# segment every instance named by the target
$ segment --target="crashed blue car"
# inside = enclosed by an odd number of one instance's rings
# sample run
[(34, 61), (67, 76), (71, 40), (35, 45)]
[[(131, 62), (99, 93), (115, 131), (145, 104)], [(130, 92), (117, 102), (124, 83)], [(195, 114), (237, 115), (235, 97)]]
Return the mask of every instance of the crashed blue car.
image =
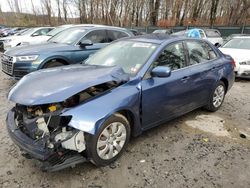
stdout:
[(37, 159), (41, 164), (42, 169), (50, 171), (59, 170), (86, 161), (90, 161), (98, 166), (108, 165), (119, 157), (132, 136), (136, 136), (149, 129), (200, 107), (204, 107), (210, 111), (215, 111), (219, 109), (223, 102), (225, 95), (234, 83), (234, 62), (231, 57), (223, 54), (210, 43), (201, 39), (194, 39), (154, 34), (122, 39), (106, 47), (98, 52), (81, 64), (41, 70), (27, 75), (18, 82), (9, 92), (8, 99), (16, 104), (14, 108), (10, 110), (7, 116), (7, 126), (10, 137), (22, 150), (25, 157)]

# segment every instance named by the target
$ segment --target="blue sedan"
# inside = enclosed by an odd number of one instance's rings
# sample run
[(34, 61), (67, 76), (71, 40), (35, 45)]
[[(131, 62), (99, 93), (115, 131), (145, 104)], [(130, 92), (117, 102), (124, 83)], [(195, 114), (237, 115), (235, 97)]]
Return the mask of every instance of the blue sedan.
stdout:
[(132, 136), (136, 136), (149, 129), (198, 108), (203, 107), (210, 111), (217, 111), (221, 106), (225, 96), (234, 83), (234, 70), (235, 63), (231, 57), (223, 54), (210, 43), (200, 39), (183, 38), (158, 34), (122, 39), (113, 43), (99, 51), (82, 64), (41, 70), (30, 74), (21, 79), (9, 93), (8, 99), (16, 103), (14, 108), (7, 114), (7, 128), (12, 139), (22, 150), (26, 156), (37, 159), (42, 162), (42, 170), (58, 170), (86, 161), (90, 161), (98, 166), (108, 165), (119, 157)]

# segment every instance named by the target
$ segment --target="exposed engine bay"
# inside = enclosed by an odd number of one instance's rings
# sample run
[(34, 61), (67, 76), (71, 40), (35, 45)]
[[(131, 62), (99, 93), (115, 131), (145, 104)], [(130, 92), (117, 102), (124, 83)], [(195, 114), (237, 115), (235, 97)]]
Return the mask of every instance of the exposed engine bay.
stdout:
[(36, 142), (42, 142), (44, 148), (50, 151), (59, 155), (59, 157), (69, 153), (74, 152), (82, 155), (82, 152), (86, 149), (85, 138), (85, 134), (84, 132), (68, 126), (68, 124), (71, 120), (71, 116), (60, 116), (61, 113), (66, 110), (74, 107), (102, 94), (119, 85), (115, 81), (106, 83), (91, 87), (79, 93), (60, 103), (51, 104), (47, 104), (32, 106), (28, 106), (17, 104), (14, 109), (15, 119), (15, 123), (18, 129), (19, 129), (27, 136)]

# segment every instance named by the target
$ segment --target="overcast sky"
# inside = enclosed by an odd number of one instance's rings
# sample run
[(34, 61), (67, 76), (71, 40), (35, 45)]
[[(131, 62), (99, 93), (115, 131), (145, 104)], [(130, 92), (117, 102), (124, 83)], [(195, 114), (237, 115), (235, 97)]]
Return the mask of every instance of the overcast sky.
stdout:
[[(32, 13), (32, 7), (31, 0), (19, 0), (20, 4), (20, 6), (21, 12), (26, 13)], [(7, 12), (11, 11), (12, 12), (16, 10), (11, 10), (11, 9), (8, 3), (8, 0), (0, 0), (0, 4), (3, 12)], [(70, 9), (68, 13), (70, 14), (67, 16), (69, 17), (76, 17), (77, 15), (77, 11), (73, 5), (69, 5), (68, 8), (69, 9)], [(34, 5), (37, 11), (41, 13), (41, 1), (43, 0), (33, 0)], [(56, 5), (56, 1), (51, 1), (52, 3), (52, 10), (55, 14), (56, 16), (58, 10)], [(70, 11), (72, 14), (69, 13)], [(73, 14), (75, 15), (72, 15)]]
[[(20, 0), (18, 1), (22, 3), (19, 5), (21, 5), (20, 9), (21, 7), (22, 12), (30, 13), (32, 12), (31, 9), (32, 11), (31, 1), (29, 0)], [(11, 11), (15, 11), (13, 10), (11, 10), (9, 4), (8, 5), (8, 0), (0, 0), (0, 4), (3, 12)], [(38, 9), (40, 6), (40, 4), (41, 0), (33, 0), (34, 6), (36, 6)]]

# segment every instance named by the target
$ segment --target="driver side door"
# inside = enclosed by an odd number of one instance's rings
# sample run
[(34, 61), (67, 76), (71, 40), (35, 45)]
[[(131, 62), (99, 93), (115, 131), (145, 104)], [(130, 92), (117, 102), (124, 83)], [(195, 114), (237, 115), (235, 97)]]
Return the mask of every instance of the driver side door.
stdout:
[[(142, 122), (143, 130), (154, 126), (162, 122), (170, 119), (186, 112), (188, 109), (186, 108), (192, 97), (192, 93), (190, 92), (192, 83), (190, 81), (188, 75), (189, 74), (186, 68), (187, 64), (185, 50), (183, 42), (176, 42), (165, 47), (165, 48), (159, 55), (155, 62), (152, 64), (150, 69), (141, 83), (142, 91)], [(172, 72), (169, 77), (152, 77), (150, 74), (151, 70), (157, 66), (166, 66), (171, 68)]]
[(73, 54), (72, 55), (73, 58), (75, 63), (78, 63), (83, 61), (89, 57), (89, 55), (94, 53), (100, 49), (108, 45), (107, 38), (106, 30), (102, 29), (98, 29), (100, 30), (95, 30), (91, 31), (84, 36), (80, 41), (88, 40), (92, 41), (93, 45), (84, 47), (81, 47), (79, 44), (74, 46), (75, 49)]

